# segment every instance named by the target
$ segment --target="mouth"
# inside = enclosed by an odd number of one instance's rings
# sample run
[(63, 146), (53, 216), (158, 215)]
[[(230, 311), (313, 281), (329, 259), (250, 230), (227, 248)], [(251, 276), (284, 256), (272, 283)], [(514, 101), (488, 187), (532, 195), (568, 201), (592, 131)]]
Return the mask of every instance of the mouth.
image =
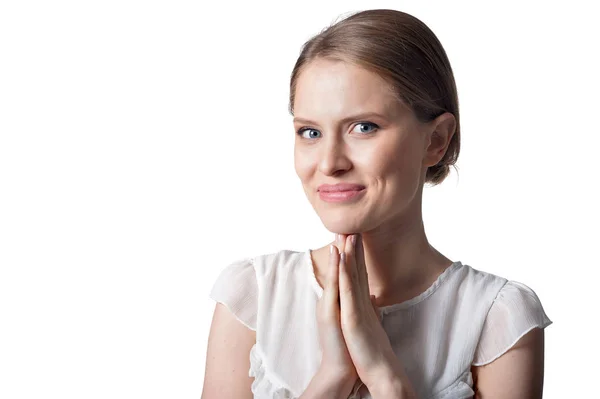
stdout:
[(364, 186), (359, 184), (349, 183), (339, 183), (334, 185), (325, 184), (321, 185), (317, 189), (317, 191), (322, 192), (334, 192), (355, 191), (359, 191), (366, 188)]
[(352, 202), (363, 196), (367, 189), (363, 188), (361, 189), (356, 189), (339, 191), (325, 191), (319, 190), (319, 196), (323, 201), (328, 202), (338, 203), (343, 202)]

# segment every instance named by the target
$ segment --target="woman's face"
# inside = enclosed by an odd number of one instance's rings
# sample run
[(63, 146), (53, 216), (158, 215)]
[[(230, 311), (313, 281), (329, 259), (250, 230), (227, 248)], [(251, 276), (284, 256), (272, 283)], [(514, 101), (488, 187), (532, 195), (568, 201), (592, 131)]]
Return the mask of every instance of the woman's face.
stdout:
[[(400, 103), (393, 95), (389, 85), (377, 75), (362, 68), (347, 63), (318, 59), (307, 65), (297, 80), (294, 108), (294, 128), (296, 132), (294, 154), (295, 170), (302, 183), (308, 199), (327, 229), (333, 232), (344, 233), (369, 231), (378, 227), (391, 218), (403, 218), (406, 212), (421, 206), (420, 194), (427, 167), (436, 164), (441, 158), (427, 151), (429, 143), (431, 126), (418, 121), (412, 110)], [(321, 196), (319, 186), (325, 184), (334, 185), (338, 183), (351, 183), (366, 187), (351, 199), (340, 202), (333, 202)], [(364, 115), (372, 112), (380, 115)]]

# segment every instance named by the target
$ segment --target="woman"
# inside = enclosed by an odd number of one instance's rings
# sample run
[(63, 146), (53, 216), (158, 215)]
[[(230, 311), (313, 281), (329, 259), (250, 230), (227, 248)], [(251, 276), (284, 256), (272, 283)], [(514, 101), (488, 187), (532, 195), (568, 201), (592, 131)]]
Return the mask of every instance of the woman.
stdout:
[(438, 39), (421, 21), (407, 14), (391, 10), (369, 10), (355, 14), (326, 29), (305, 44), (293, 70), (290, 87), (290, 113), (294, 116), (295, 142), (295, 167), (308, 199), (327, 229), (336, 235), (333, 243), (305, 252), (288, 251), (237, 260), (222, 271), (210, 294), (217, 302), (209, 338), (203, 398), (471, 398), (538, 398), (542, 396), (544, 351), (543, 329), (551, 323), (535, 293), (528, 287), (450, 260), (430, 245), (425, 234), (421, 209), (424, 183), (440, 184), (459, 155), (460, 131), (457, 93), (450, 64)]

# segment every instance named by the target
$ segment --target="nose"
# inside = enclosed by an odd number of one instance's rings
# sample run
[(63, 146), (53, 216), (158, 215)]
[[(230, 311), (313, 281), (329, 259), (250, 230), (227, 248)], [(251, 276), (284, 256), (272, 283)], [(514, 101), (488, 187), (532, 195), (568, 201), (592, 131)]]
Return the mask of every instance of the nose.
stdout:
[(351, 162), (348, 156), (346, 144), (343, 139), (338, 138), (336, 134), (328, 134), (325, 140), (321, 141), (321, 144), (319, 164), (318, 168), (320, 172), (327, 176), (336, 174), (341, 170), (347, 170), (351, 168)]

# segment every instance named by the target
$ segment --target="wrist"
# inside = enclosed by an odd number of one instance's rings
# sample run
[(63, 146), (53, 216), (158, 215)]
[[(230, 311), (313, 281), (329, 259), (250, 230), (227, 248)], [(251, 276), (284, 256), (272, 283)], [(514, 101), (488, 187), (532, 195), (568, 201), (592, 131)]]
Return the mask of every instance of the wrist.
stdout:
[(332, 373), (324, 369), (319, 369), (312, 379), (305, 392), (302, 394), (301, 398), (320, 399), (329, 399), (333, 398), (338, 399), (346, 399), (350, 393), (356, 381), (356, 378), (353, 379), (348, 376), (340, 375)]
[(383, 381), (380, 383), (376, 384), (372, 387), (368, 387), (369, 391), (374, 399), (392, 399), (416, 399), (416, 395), (410, 386), (399, 379), (395, 379), (390, 381)]
[(374, 399), (386, 398), (403, 399), (416, 399), (417, 397), (411, 384), (407, 376), (402, 368), (386, 368), (376, 373), (377, 378), (374, 378), (366, 384), (369, 391)]

